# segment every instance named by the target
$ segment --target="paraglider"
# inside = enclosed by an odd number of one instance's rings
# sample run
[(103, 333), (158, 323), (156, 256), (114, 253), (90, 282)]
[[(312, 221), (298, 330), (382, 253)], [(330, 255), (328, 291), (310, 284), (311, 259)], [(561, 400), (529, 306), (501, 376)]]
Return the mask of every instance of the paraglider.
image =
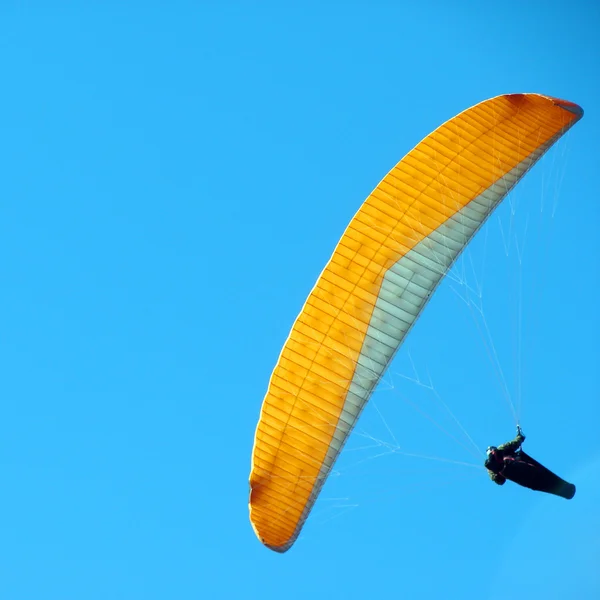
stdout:
[(540, 157), (584, 115), (582, 109), (573, 103), (537, 94), (508, 94), (481, 102), (446, 122), (420, 142), (383, 178), (353, 217), (295, 321), (272, 374), (257, 425), (251, 462), (249, 510), (251, 523), (259, 540), (273, 551), (286, 552), (296, 540), (336, 460), (383, 374), (445, 275), (472, 238), (503, 199)]
[(576, 489), (575, 485), (567, 482), (562, 479), (525, 453), (520, 447), (526, 439), (519, 425), (517, 428), (517, 435), (515, 439), (498, 447), (490, 446), (486, 452), (485, 466), (492, 481), (499, 485), (504, 485), (507, 479), (525, 487), (569, 499), (574, 497)]

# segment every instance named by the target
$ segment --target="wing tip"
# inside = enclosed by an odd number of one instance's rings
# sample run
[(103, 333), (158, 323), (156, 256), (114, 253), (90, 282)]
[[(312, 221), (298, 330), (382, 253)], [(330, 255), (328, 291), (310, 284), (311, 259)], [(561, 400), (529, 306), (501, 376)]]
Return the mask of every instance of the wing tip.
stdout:
[(569, 101), (551, 97), (551, 99), (554, 103), (556, 105), (576, 115), (577, 119), (581, 119), (584, 115), (584, 111), (582, 107), (575, 103)]
[(299, 533), (301, 526), (296, 528), (296, 530), (290, 538), (281, 545), (275, 545), (268, 542), (267, 540), (259, 530), (259, 526), (255, 521), (253, 514), (253, 501), (252, 496), (253, 488), (251, 482), (250, 487), (249, 514), (250, 522), (253, 530), (258, 540), (268, 549), (278, 553), (282, 554), (288, 551), (294, 543)]
[(555, 105), (575, 115), (580, 118), (584, 115), (584, 111), (581, 106), (573, 102), (552, 96), (539, 93), (508, 93), (497, 97), (504, 97), (514, 102), (524, 101), (525, 99), (537, 96), (551, 102)]
[(276, 546), (267, 544), (263, 542), (266, 548), (267, 548), (277, 553), (282, 554), (287, 552), (291, 546), (292, 546), (293, 542), (288, 543), (283, 545), (284, 546)]
[[(552, 96), (540, 94), (531, 94), (541, 96), (551, 102), (555, 105), (575, 115), (578, 120), (582, 118), (584, 114), (583, 108), (579, 105), (573, 102)], [(522, 94), (526, 96), (530, 94)]]

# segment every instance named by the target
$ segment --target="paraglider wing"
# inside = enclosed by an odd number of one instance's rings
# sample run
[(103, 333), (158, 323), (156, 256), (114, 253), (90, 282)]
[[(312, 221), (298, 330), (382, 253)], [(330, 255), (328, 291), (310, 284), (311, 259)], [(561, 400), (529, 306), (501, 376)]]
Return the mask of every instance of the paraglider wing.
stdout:
[(415, 147), (384, 177), (353, 217), (294, 324), (271, 377), (256, 430), (250, 477), (250, 520), (259, 539), (271, 549), (284, 553), (295, 541), (333, 465), (375, 387), (438, 284), (480, 226), (523, 175), (584, 114), (577, 105), (537, 94), (515, 94), (496, 97), (470, 108), (439, 127)]

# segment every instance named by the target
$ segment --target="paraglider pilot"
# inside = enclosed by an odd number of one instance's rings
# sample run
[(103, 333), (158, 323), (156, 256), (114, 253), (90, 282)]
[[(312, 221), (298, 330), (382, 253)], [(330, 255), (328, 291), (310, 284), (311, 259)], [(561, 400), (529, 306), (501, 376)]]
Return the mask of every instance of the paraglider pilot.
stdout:
[(503, 485), (507, 479), (525, 487), (559, 496), (570, 500), (575, 494), (575, 485), (565, 481), (526, 454), (521, 448), (525, 438), (520, 426), (517, 426), (517, 434), (516, 438), (497, 447), (491, 446), (487, 448), (485, 466), (491, 479), (498, 485)]

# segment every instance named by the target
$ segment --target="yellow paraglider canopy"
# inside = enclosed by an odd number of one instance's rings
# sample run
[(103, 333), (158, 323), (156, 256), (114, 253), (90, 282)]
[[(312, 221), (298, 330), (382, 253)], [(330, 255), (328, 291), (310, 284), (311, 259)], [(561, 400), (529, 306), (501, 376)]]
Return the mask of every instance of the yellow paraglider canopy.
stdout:
[(514, 185), (560, 137), (584, 115), (580, 107), (572, 103), (536, 94), (511, 94), (484, 101), (450, 119), (423, 140), (390, 171), (367, 198), (350, 223), (295, 322), (270, 379), (256, 431), (250, 478), (250, 520), (260, 541), (270, 548), (283, 553), (294, 543), (332, 467), (376, 385), (434, 291), (465, 246)]

